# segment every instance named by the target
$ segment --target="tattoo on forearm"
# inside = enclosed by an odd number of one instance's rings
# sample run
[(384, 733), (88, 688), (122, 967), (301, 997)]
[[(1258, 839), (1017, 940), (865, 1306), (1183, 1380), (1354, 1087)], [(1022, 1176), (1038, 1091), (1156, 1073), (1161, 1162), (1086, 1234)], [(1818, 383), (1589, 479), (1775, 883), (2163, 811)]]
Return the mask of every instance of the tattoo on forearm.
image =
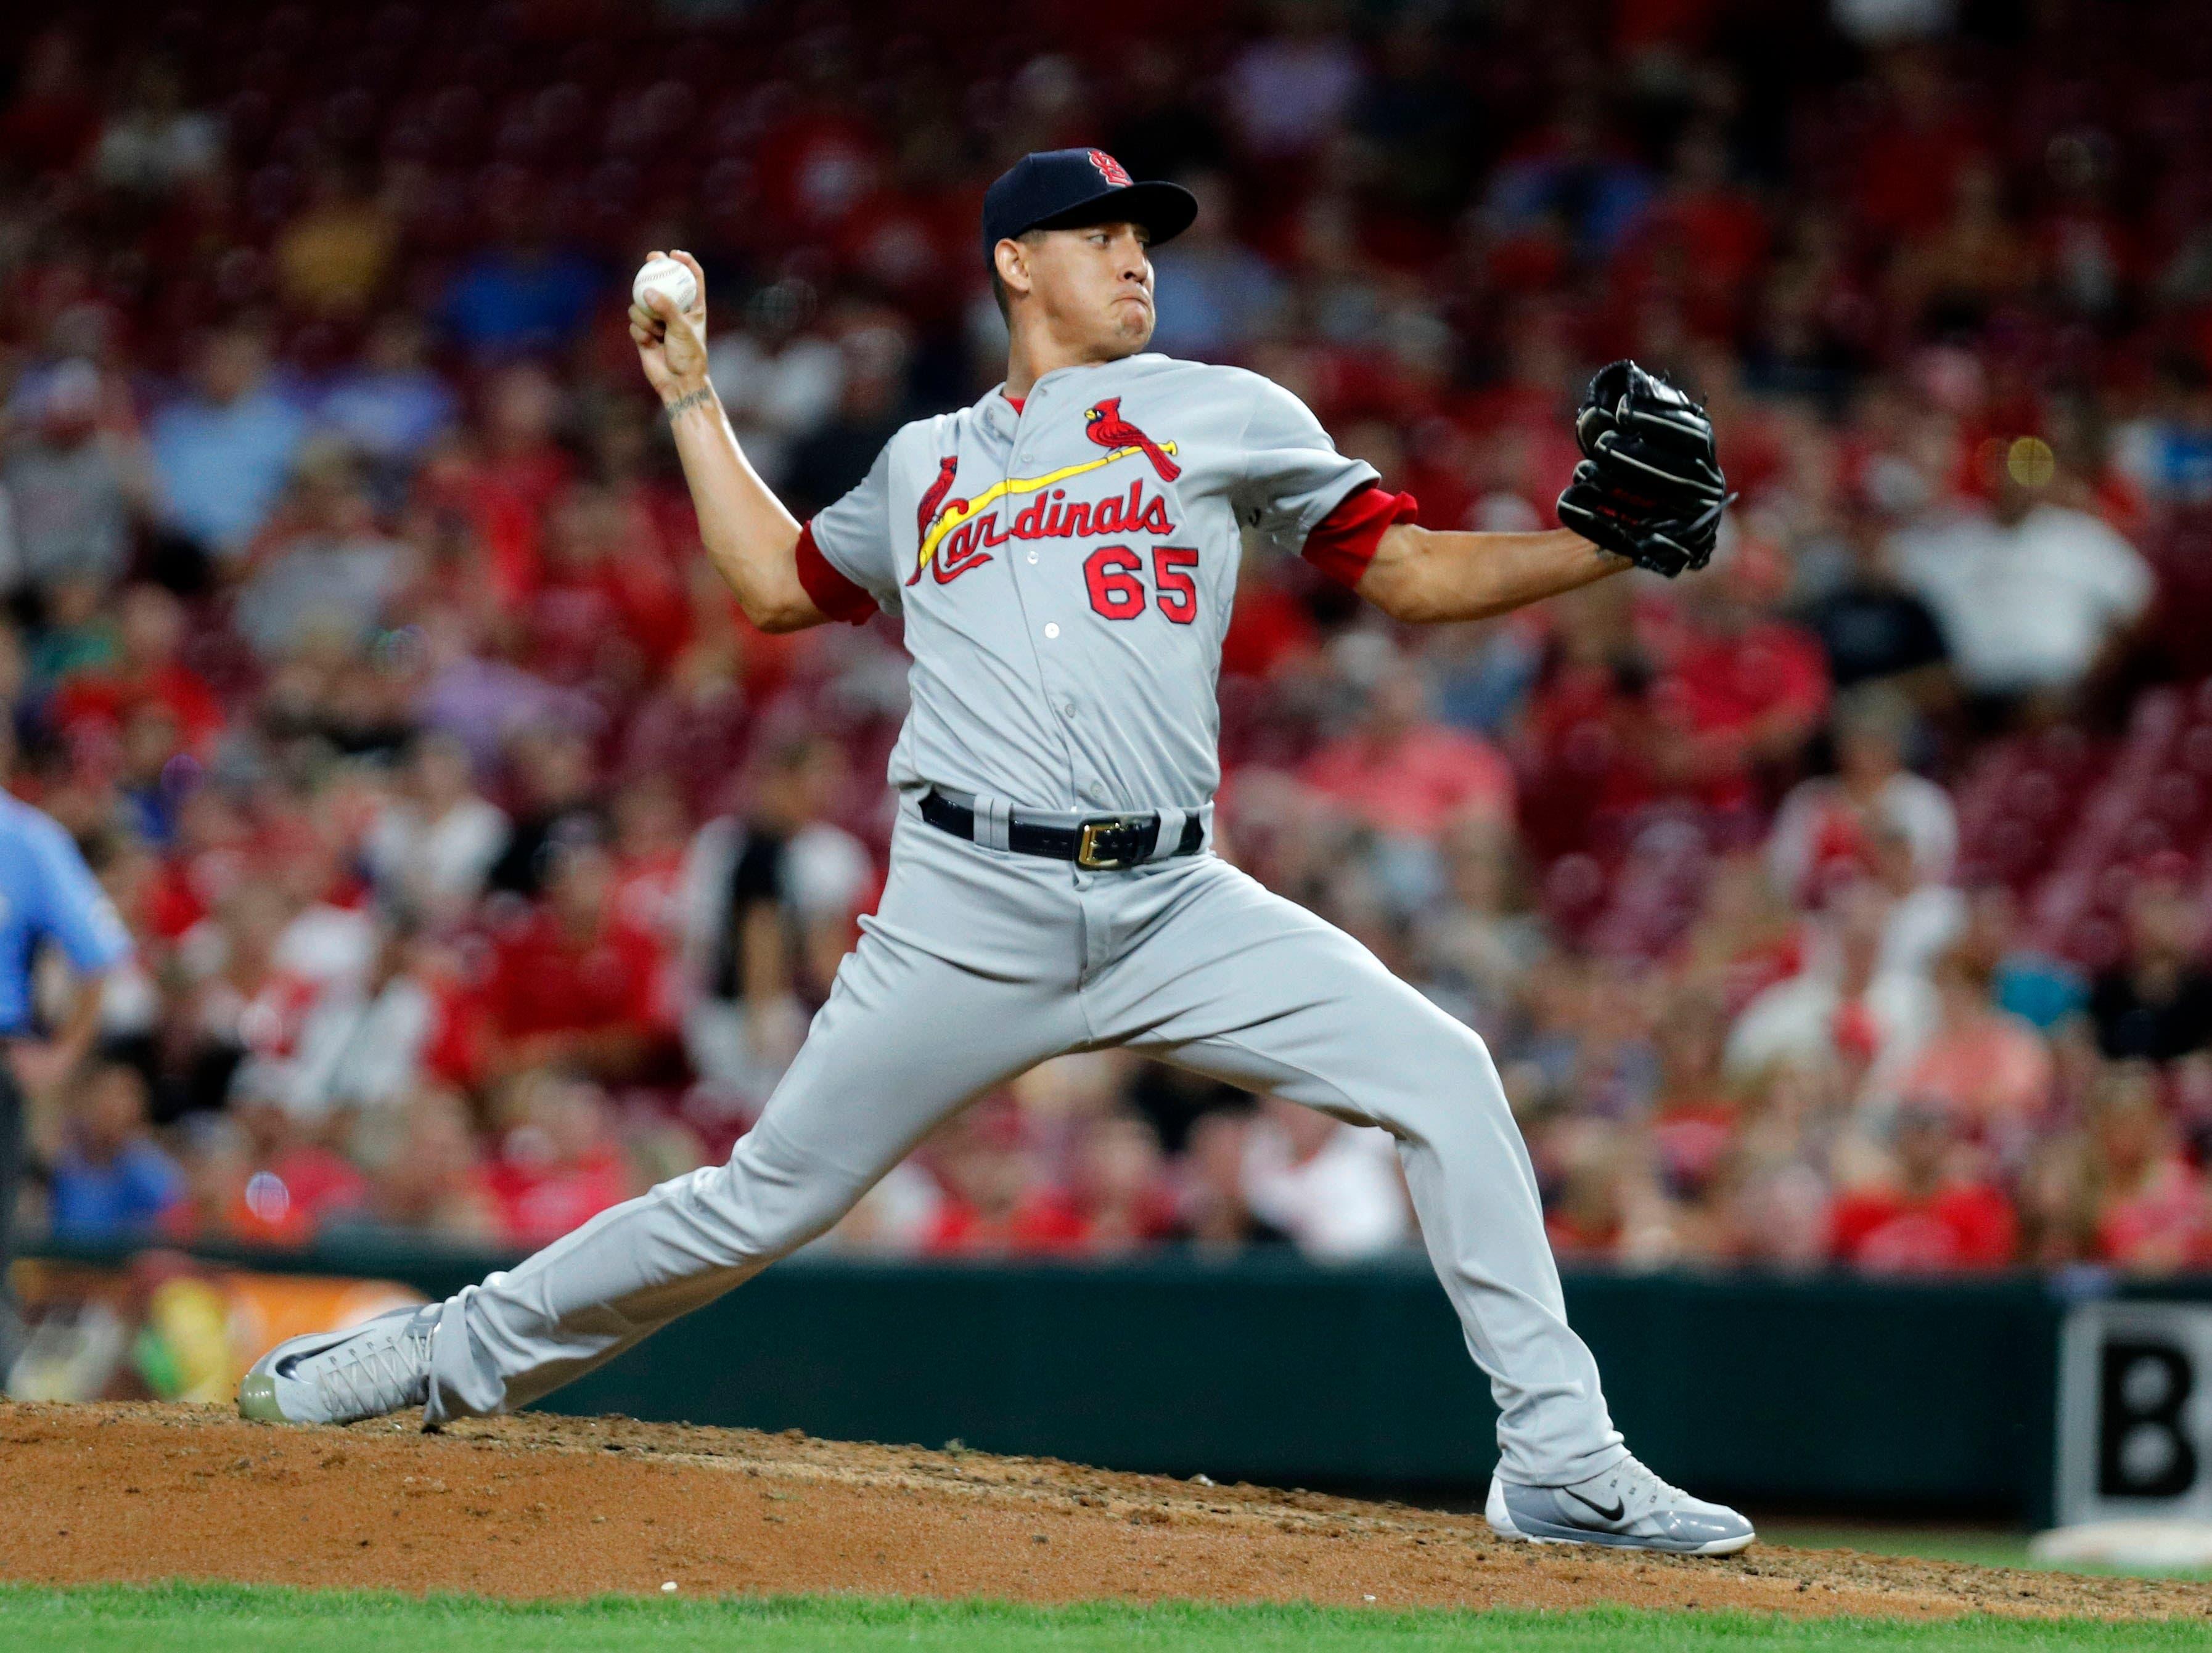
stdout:
[(690, 409), (710, 405), (714, 401), (714, 393), (711, 386), (704, 386), (684, 395), (667, 404), (666, 410), (672, 423)]

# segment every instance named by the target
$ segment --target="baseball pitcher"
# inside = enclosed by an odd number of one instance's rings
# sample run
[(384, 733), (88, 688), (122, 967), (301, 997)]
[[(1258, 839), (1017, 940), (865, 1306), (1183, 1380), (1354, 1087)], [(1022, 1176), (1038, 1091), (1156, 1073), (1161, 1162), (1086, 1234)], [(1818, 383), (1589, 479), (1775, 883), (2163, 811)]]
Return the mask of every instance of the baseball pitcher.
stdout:
[(1509, 1536), (1711, 1554), (1741, 1550), (1754, 1535), (1741, 1516), (1674, 1489), (1628, 1454), (1611, 1422), (1591, 1353), (1567, 1323), (1531, 1166), (1485, 1044), (1341, 933), (1211, 853), (1220, 654), (1246, 532), (1307, 559), (1401, 621), (1488, 617), (1641, 565), (1671, 576), (1706, 561), (1728, 495), (1698, 406), (1628, 362), (1599, 374), (1577, 424), (1585, 458), (1560, 501), (1561, 530), (1509, 535), (1427, 530), (1368, 464), (1344, 457), (1297, 398), (1252, 372), (1147, 354), (1155, 318), (1149, 251), (1191, 223), (1195, 201), (1176, 185), (1134, 181), (1101, 150), (1030, 154), (988, 190), (981, 246), (1011, 331), (1006, 379), (973, 406), (899, 430), (853, 492), (801, 524), (750, 469), (708, 379), (704, 308), (652, 290), (629, 316), (643, 371), (666, 405), (708, 553), (756, 625), (774, 632), (896, 615), (911, 656), (911, 709), (889, 768), (900, 800), (887, 889), (793, 1065), (729, 1162), (673, 1179), (444, 1303), (281, 1345), (256, 1364), (240, 1392), (249, 1418), (337, 1423), (421, 1406), (426, 1423), (521, 1408), (736, 1286), (827, 1229), (929, 1132), (977, 1094), (1057, 1054), (1118, 1045), (1394, 1135), (1429, 1253), (1501, 1410), (1489, 1521)]

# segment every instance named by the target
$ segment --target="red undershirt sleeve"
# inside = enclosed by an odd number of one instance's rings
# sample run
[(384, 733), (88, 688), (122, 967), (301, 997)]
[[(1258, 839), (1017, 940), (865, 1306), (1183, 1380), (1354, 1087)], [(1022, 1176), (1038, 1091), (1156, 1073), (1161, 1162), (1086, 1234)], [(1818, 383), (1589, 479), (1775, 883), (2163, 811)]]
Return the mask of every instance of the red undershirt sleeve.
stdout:
[(1300, 554), (1325, 576), (1348, 587), (1356, 586), (1374, 558), (1383, 534), (1398, 523), (1413, 520), (1418, 516), (1418, 502), (1413, 495), (1371, 485), (1347, 495), (1309, 534)]
[(811, 521), (803, 526), (794, 552), (797, 574), (801, 585), (817, 609), (832, 620), (863, 625), (878, 612), (877, 603), (866, 590), (835, 567), (818, 548)]

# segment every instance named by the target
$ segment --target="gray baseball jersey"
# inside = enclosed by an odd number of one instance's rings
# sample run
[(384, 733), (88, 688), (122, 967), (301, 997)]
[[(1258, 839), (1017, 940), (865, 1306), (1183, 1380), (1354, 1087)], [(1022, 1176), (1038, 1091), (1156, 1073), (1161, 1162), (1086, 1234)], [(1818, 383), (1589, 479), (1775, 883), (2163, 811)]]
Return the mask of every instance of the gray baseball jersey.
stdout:
[(1297, 400), (1252, 374), (1148, 356), (1048, 374), (1018, 410), (996, 392), (970, 409), (902, 429), (854, 493), (815, 518), (798, 548), (802, 579), (828, 614), (901, 613), (913, 662), (914, 705), (890, 772), (903, 790), (884, 893), (798, 1056), (728, 1162), (671, 1180), (446, 1303), (433, 1340), (429, 1420), (520, 1407), (624, 1350), (823, 1232), (929, 1132), (978, 1093), (1064, 1051), (1121, 1046), (1392, 1133), (1429, 1255), (1497, 1399), (1503, 1473), (1523, 1485), (1575, 1484), (1622, 1458), (1591, 1355), (1567, 1323), (1531, 1165), (1484, 1044), (1344, 934), (1207, 852), (1105, 872), (953, 836), (923, 822), (915, 794), (932, 784), (1039, 809), (1196, 809), (1218, 777), (1214, 683), (1245, 525), (1291, 549), (1375, 473), (1340, 454)]
[[(1340, 454), (1311, 413), (1290, 392), (1247, 371), (1148, 354), (1044, 374), (1017, 409), (996, 390), (970, 408), (908, 425), (890, 440), (862, 483), (811, 521), (809, 543), (834, 571), (903, 621), (913, 703), (889, 771), (894, 786), (933, 784), (1045, 810), (1133, 810), (1203, 806), (1218, 784), (1217, 675), (1247, 527), (1292, 553), (1334, 506), (1378, 479), (1373, 467)], [(855, 607), (831, 587), (831, 601), (848, 617)]]

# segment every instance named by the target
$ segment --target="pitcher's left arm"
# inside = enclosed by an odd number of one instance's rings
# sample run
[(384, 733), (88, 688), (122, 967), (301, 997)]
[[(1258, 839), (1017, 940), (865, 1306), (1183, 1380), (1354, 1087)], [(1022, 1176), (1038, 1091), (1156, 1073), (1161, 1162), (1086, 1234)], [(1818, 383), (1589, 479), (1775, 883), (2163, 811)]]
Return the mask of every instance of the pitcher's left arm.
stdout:
[(1443, 622), (1487, 618), (1586, 585), (1635, 566), (1629, 559), (1603, 549), (1569, 529), (1530, 532), (1433, 531), (1407, 521), (1385, 530), (1355, 590), (1395, 619), (1413, 622)]

